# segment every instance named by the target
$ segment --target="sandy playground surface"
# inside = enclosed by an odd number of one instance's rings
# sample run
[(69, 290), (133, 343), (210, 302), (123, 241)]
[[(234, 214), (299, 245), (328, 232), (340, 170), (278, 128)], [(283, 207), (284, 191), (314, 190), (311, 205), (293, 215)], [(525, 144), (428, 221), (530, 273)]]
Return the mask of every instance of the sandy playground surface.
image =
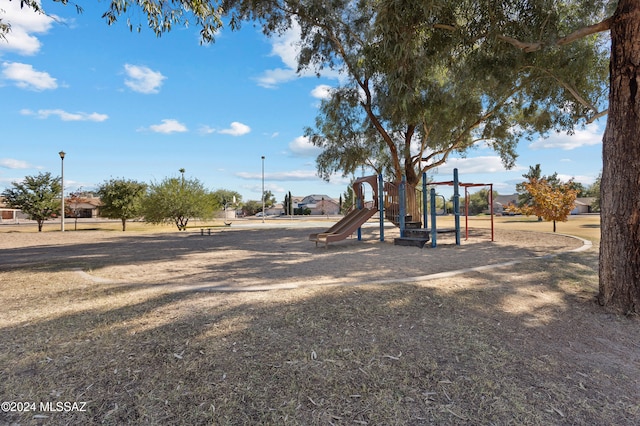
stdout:
[(472, 230), (469, 240), (456, 247), (453, 234), (439, 235), (437, 248), (393, 246), (393, 238), (399, 235), (396, 228), (385, 228), (385, 242), (380, 242), (377, 227), (364, 227), (362, 242), (354, 238), (331, 244), (326, 248), (308, 240), (308, 235), (327, 228), (296, 228), (242, 229), (230, 227), (214, 229), (210, 235), (201, 235), (199, 230), (146, 234), (130, 232), (92, 231), (30, 233), (1, 233), (0, 238), (0, 269), (44, 267), (59, 270), (74, 270), (97, 282), (119, 282), (153, 284), (222, 291), (251, 291), (325, 285), (350, 285), (421, 279), (430, 275), (519, 261), (582, 248), (583, 240), (557, 234), (496, 230), (495, 241), (491, 243), (489, 230)]

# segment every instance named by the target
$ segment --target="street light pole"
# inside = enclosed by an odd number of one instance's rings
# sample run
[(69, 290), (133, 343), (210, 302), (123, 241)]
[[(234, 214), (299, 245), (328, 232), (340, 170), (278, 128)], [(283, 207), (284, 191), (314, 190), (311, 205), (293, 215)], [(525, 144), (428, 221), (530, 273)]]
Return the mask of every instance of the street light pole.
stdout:
[(264, 181), (264, 164), (265, 156), (261, 156), (262, 162), (262, 223), (266, 222), (265, 221), (265, 200)]
[(65, 213), (64, 192), (64, 162), (65, 152), (60, 150), (59, 155), (61, 159), (61, 232), (65, 231)]

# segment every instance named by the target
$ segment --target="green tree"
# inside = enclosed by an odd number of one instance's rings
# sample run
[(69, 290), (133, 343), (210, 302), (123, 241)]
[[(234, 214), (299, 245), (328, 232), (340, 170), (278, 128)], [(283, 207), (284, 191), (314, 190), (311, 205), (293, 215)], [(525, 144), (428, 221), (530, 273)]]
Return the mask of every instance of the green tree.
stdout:
[(143, 201), (143, 212), (145, 220), (150, 223), (157, 224), (173, 222), (180, 231), (186, 230), (189, 219), (194, 218), (207, 219), (213, 216), (217, 204), (215, 198), (207, 191), (198, 179), (185, 179), (181, 168), (182, 178), (166, 178), (158, 183), (153, 183), (149, 185), (147, 194)]
[(346, 214), (354, 207), (356, 202), (355, 193), (351, 184), (346, 189), (342, 197), (342, 201), (341, 206), (340, 213)]
[(277, 202), (276, 198), (270, 190), (267, 190), (264, 192), (264, 196), (265, 208), (269, 208), (273, 207), (276, 203)]
[(243, 213), (247, 216), (252, 216), (261, 211), (262, 211), (262, 201), (250, 200), (249, 200), (243, 204)]
[(38, 231), (41, 232), (44, 222), (55, 215), (59, 215), (61, 207), (61, 181), (60, 177), (52, 177), (51, 173), (40, 173), (36, 176), (26, 176), (23, 182), (12, 182), (12, 186), (1, 193), (9, 207), (19, 209), (31, 219), (37, 221)]
[(98, 187), (97, 194), (101, 201), (100, 212), (100, 216), (112, 219), (120, 219), (122, 224), (122, 231), (126, 231), (126, 221), (132, 219), (142, 216), (142, 202), (146, 194), (147, 184), (137, 181), (120, 178), (105, 181)]
[(601, 180), (601, 174), (599, 174), (593, 184), (589, 186), (585, 192), (584, 196), (589, 197), (594, 197), (595, 199), (591, 206), (592, 210), (596, 212), (600, 211), (601, 196), (600, 192)]
[[(469, 201), (468, 205), (469, 209), (469, 214), (475, 215), (480, 214), (489, 210), (489, 189), (484, 188), (469, 195)], [(497, 192), (494, 191), (493, 197), (497, 196)]]
[[(348, 78), (323, 101), (314, 128), (307, 128), (305, 133), (314, 144), (324, 149), (316, 161), (320, 175), (326, 179), (338, 171), (348, 176), (364, 164), (397, 181), (404, 175), (410, 184), (417, 184), (422, 172), (442, 164), (454, 153), (463, 153), (479, 141), (487, 141), (498, 153), (507, 167), (513, 165), (517, 141), (523, 136), (546, 132), (553, 128), (571, 131), (577, 118), (592, 119), (606, 100), (601, 88), (606, 74), (606, 58), (595, 39), (575, 43), (571, 52), (545, 50), (534, 56), (507, 46), (494, 31), (500, 27), (520, 36), (540, 35), (540, 28), (516, 27), (514, 18), (547, 25), (523, 4), (516, 2), (486, 2), (490, 7), (478, 7), (477, 1), (424, 2), (404, 1), (353, 2), (346, 0), (268, 1), (228, 0), (223, 4), (240, 18), (262, 19), (266, 34), (277, 33), (297, 22), (301, 29), (301, 50), (298, 60), (299, 69), (311, 68), (319, 71), (326, 67), (342, 70)], [(574, 13), (559, 9), (546, 18), (550, 27), (556, 26)], [(594, 108), (587, 108), (578, 101), (578, 97)]]
[(241, 194), (236, 191), (223, 189), (219, 189), (212, 192), (212, 196), (216, 204), (216, 208), (225, 208), (225, 206), (238, 205), (242, 204), (242, 198)]

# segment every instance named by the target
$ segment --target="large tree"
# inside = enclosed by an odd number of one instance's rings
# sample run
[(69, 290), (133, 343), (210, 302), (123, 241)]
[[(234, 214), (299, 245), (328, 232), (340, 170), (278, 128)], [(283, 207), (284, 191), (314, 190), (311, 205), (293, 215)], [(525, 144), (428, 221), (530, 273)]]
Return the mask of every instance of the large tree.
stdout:
[(111, 179), (102, 183), (99, 187), (97, 193), (101, 200), (100, 215), (107, 218), (120, 219), (122, 224), (122, 231), (126, 231), (126, 220), (137, 218), (142, 215), (142, 202), (147, 187), (146, 183), (120, 178), (118, 179)]
[(148, 193), (143, 202), (143, 212), (145, 220), (150, 223), (157, 224), (168, 222), (173, 222), (180, 231), (185, 231), (190, 218), (208, 219), (212, 217), (215, 210), (218, 205), (213, 195), (205, 189), (204, 185), (197, 179), (185, 179), (183, 169), (181, 169), (182, 174), (181, 178), (166, 178), (160, 182), (149, 184)]
[[(597, 116), (605, 98), (602, 82), (606, 73), (606, 58), (595, 39), (583, 39), (567, 50), (541, 50), (534, 55), (509, 47), (493, 29), (509, 29), (512, 36), (524, 37), (550, 33), (573, 12), (558, 10), (541, 17), (521, 2), (486, 2), (488, 7), (479, 7), (478, 1), (375, 1), (274, 0), (270, 1), (226, 0), (224, 9), (236, 11), (238, 17), (263, 20), (266, 34), (277, 33), (297, 23), (301, 31), (299, 67), (321, 70), (325, 67), (339, 69), (345, 77), (322, 103), (315, 127), (305, 130), (312, 142), (324, 149), (317, 160), (318, 172), (327, 180), (337, 171), (347, 176), (366, 164), (396, 182), (405, 174), (408, 184), (417, 184), (422, 172), (445, 163), (452, 153), (464, 153), (478, 142), (487, 143), (497, 151), (507, 167), (514, 164), (516, 143), (524, 136), (547, 132), (553, 128), (571, 131), (578, 120), (590, 120)], [(530, 28), (519, 21), (525, 19), (531, 24), (549, 28)]]
[(60, 214), (61, 206), (61, 181), (60, 177), (54, 177), (48, 172), (46, 173), (40, 173), (36, 176), (26, 176), (22, 182), (13, 182), (11, 187), (1, 193), (9, 207), (19, 209), (31, 219), (37, 221), (38, 231), (41, 232), (44, 222), (55, 215)]

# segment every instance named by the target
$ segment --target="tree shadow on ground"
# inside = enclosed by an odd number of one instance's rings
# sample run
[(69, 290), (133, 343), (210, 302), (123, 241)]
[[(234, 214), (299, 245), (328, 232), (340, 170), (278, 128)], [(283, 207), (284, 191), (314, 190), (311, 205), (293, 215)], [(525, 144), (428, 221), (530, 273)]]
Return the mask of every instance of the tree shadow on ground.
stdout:
[[(65, 293), (51, 300), (47, 291), (36, 291), (50, 280), (67, 276), (62, 272), (36, 274), (25, 311), (30, 320), (12, 323), (9, 313), (1, 310), (4, 325), (0, 330), (0, 363), (9, 367), (2, 372), (0, 394), (12, 401), (88, 401), (88, 412), (37, 413), (49, 424), (266, 424), (283, 423), (306, 424), (635, 424), (639, 417), (640, 335), (636, 320), (619, 318), (603, 311), (592, 302), (597, 286), (597, 255), (593, 251), (525, 262), (517, 266), (467, 274), (462, 277), (409, 284), (360, 285), (249, 293), (173, 291), (154, 282), (97, 284), (80, 280), (68, 283)], [(33, 413), (0, 413), (1, 422), (39, 423)], [(38, 305), (55, 302), (46, 316), (37, 317)], [(11, 278), (20, 272), (4, 272)]]

